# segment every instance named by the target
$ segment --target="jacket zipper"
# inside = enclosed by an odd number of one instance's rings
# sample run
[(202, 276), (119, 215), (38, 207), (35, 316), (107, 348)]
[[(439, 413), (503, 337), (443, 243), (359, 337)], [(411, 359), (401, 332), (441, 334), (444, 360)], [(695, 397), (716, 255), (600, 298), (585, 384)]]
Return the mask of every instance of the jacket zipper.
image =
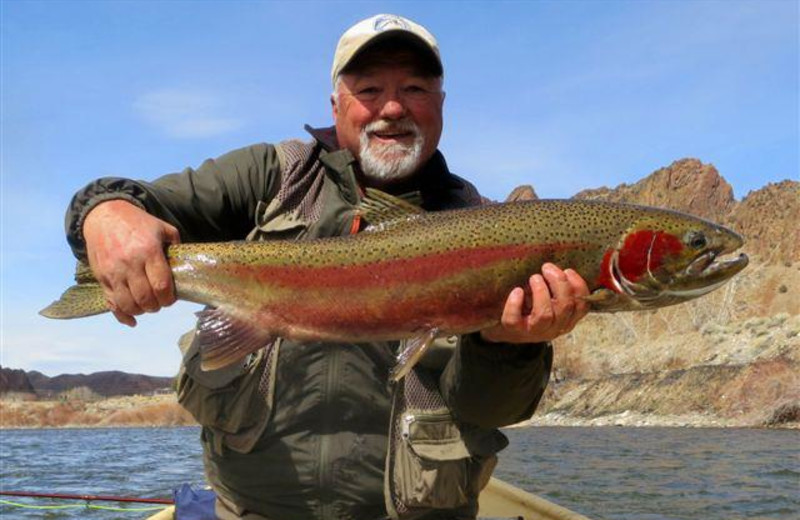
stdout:
[(407, 440), (410, 435), (410, 428), (412, 423), (415, 422), (416, 418), (413, 414), (407, 414), (402, 417), (401, 424), (401, 434), (403, 438)]
[(401, 434), (402, 438), (407, 440), (410, 436), (410, 429), (412, 424), (418, 421), (424, 423), (451, 422), (453, 417), (449, 414), (434, 414), (436, 415), (419, 414), (405, 413), (401, 419)]
[[(329, 348), (327, 355), (328, 360), (323, 400), (324, 411), (322, 415), (322, 430), (329, 433), (332, 419), (333, 402), (338, 390), (338, 377), (340, 358), (339, 348)], [(325, 491), (333, 488), (335, 484), (330, 457), (330, 434), (320, 435), (319, 468), (319, 483), (323, 498), (321, 505), (322, 518), (333, 518), (333, 505), (328, 501)]]

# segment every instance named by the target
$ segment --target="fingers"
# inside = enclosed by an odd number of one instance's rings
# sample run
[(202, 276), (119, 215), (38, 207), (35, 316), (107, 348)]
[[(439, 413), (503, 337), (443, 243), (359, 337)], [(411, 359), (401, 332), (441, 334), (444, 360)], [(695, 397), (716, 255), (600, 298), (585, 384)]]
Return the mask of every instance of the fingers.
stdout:
[(134, 303), (128, 308), (121, 306), (122, 310), (134, 315), (144, 312), (156, 312), (160, 307), (158, 300), (155, 294), (146, 270), (149, 263), (148, 263), (129, 274), (127, 281), (129, 292)]
[(512, 291), (506, 301), (501, 318), (501, 323), (506, 327), (514, 328), (515, 327), (519, 327), (523, 322), (523, 308), (525, 295), (523, 289), (519, 288), (512, 289)]
[(163, 239), (164, 243), (173, 244), (178, 244), (181, 242), (180, 235), (178, 229), (164, 221), (163, 226)]
[(159, 308), (172, 305), (176, 299), (172, 274), (168, 263), (165, 256), (161, 255), (154, 258), (145, 265), (145, 273), (155, 301), (155, 305), (151, 313)]
[(551, 304), (553, 311), (552, 326), (558, 334), (564, 333), (572, 328), (573, 317), (576, 311), (576, 305), (574, 289), (566, 273), (554, 265), (548, 263), (543, 266), (542, 271), (544, 276), (548, 283), (551, 297)]
[[(101, 279), (101, 283), (106, 289), (106, 297), (114, 303), (114, 309), (129, 316), (135, 316), (147, 312), (155, 312), (161, 307), (151, 280), (155, 280), (162, 291), (171, 284), (171, 275), (167, 274), (169, 278), (165, 281), (158, 279), (159, 268), (149, 266), (158, 264), (159, 256), (148, 255), (140, 257), (136, 256), (131, 258), (121, 259), (114, 259), (112, 266), (102, 270), (106, 275)], [(166, 264), (166, 259), (160, 258), (161, 263)], [(148, 274), (149, 270), (154, 274)]]
[(500, 322), (497, 326), (481, 331), (483, 337), (489, 341), (500, 341), (512, 343), (530, 343), (550, 341), (572, 330), (579, 321), (587, 314), (589, 307), (582, 297), (589, 294), (588, 286), (578, 273), (570, 269), (564, 271), (551, 263), (543, 264), (542, 274), (536, 274), (530, 277), (529, 282), (531, 300), (530, 313), (526, 312), (525, 291), (516, 287), (509, 295), (505, 303)]
[(585, 281), (578, 273), (571, 269), (567, 269), (565, 273), (570, 284), (571, 285), (575, 303), (575, 311), (573, 317), (573, 326), (589, 312), (589, 304), (584, 298), (590, 294), (589, 289)]
[(164, 245), (180, 243), (180, 235), (175, 227), (150, 215), (136, 206), (123, 201), (107, 201), (95, 207), (86, 218), (83, 231), (91, 268), (103, 288), (111, 310), (119, 322), (132, 326), (136, 324), (134, 316), (147, 312), (154, 312), (165, 306), (171, 305), (177, 299), (171, 271), (165, 254)]
[(544, 276), (537, 274), (530, 277), (530, 285), (533, 302), (531, 312), (528, 319), (528, 328), (542, 332), (548, 331), (553, 325), (556, 317), (551, 299), (551, 291)]
[(149, 287), (149, 283), (143, 272), (136, 273), (132, 267), (122, 270), (112, 272), (100, 279), (110, 308), (117, 313), (128, 316), (133, 316), (141, 314), (152, 308), (156, 300)]
[(134, 317), (124, 313), (117, 311), (112, 310), (112, 313), (119, 322), (130, 327), (135, 327), (137, 323)]

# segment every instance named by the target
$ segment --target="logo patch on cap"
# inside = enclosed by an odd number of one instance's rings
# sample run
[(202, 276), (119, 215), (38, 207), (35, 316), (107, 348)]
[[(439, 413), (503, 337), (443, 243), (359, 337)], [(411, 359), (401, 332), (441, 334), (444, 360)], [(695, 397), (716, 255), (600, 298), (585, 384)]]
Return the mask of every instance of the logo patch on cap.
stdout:
[(395, 16), (388, 15), (377, 17), (374, 22), (373, 27), (376, 32), (382, 32), (394, 28), (405, 30), (409, 30), (410, 28), (408, 24), (402, 19)]

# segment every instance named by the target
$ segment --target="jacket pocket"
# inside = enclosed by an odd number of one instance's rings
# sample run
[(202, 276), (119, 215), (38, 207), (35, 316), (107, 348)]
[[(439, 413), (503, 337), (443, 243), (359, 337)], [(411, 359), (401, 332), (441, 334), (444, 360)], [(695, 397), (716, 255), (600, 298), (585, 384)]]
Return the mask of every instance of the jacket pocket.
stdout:
[(400, 419), (401, 439), (395, 444), (394, 473), (394, 489), (397, 500), (409, 509), (416, 508), (450, 509), (465, 505), (470, 499), (469, 475), (470, 471), (470, 455), (458, 428), (449, 414), (416, 414), (406, 413)]
[(283, 207), (281, 202), (277, 197), (268, 203), (263, 201), (257, 203), (255, 214), (256, 226), (247, 237), (247, 241), (278, 240), (290, 240), (299, 239), (305, 236), (309, 227), (309, 223), (303, 216), (299, 208), (289, 211)]
[(178, 380), (177, 391), (179, 403), (192, 414), (199, 424), (213, 433), (215, 451), (221, 453), (223, 445), (243, 454), (251, 450), (266, 426), (269, 416), (269, 406), (260, 389), (262, 377), (267, 364), (273, 356), (268, 355), (270, 348), (262, 349), (250, 356), (246, 361), (216, 371), (202, 371), (200, 367), (200, 357), (196, 343), (189, 338), (192, 344), (186, 350)]

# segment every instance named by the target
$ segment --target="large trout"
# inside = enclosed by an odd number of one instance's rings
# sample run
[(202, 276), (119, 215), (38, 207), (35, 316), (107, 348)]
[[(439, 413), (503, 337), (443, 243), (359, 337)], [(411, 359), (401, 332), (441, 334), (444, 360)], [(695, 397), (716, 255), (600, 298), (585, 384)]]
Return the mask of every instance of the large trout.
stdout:
[[(547, 261), (577, 271), (589, 284), (591, 310), (602, 312), (648, 309), (680, 303), (710, 293), (748, 265), (746, 255), (722, 262), (717, 257), (736, 250), (744, 243), (739, 235), (711, 222), (669, 210), (592, 201), (552, 200), (513, 202), (452, 211), (425, 213), (404, 201), (370, 189), (363, 216), (375, 226), (354, 236), (298, 241), (175, 244), (166, 248), (178, 298), (212, 307), (199, 313), (198, 334), (205, 369), (220, 368), (258, 349), (276, 337), (339, 342), (359, 342), (408, 339), (405, 351), (400, 355), (394, 378), (403, 376), (435, 336), (474, 332), (497, 323), (510, 290), (527, 286), (527, 279)], [(101, 287), (86, 269), (60, 299), (40, 312), (51, 318), (77, 318), (109, 311)]]

